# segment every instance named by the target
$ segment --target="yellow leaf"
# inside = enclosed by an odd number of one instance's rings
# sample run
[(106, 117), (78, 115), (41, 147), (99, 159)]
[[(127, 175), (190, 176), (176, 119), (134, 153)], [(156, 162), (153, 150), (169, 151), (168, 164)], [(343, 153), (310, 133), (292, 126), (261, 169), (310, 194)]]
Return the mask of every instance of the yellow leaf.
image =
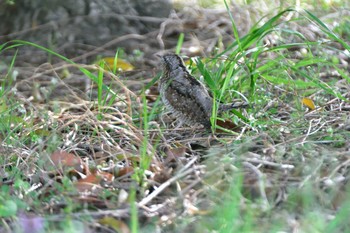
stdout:
[[(117, 65), (117, 70), (126, 71), (130, 71), (134, 70), (134, 66), (128, 62), (122, 59), (118, 58), (117, 59), (116, 63)], [(113, 70), (115, 62), (115, 58), (113, 57), (106, 57), (101, 59), (96, 63), (99, 64), (100, 64), (101, 61), (104, 61), (105, 63), (109, 68), (109, 69)]]
[(314, 110), (316, 108), (314, 103), (313, 100), (312, 100), (309, 98), (303, 98), (302, 100), (302, 104), (306, 106), (311, 110)]
[(99, 223), (102, 225), (109, 227), (113, 229), (117, 232), (124, 233), (130, 233), (130, 230), (126, 223), (113, 217), (107, 216), (99, 220)]

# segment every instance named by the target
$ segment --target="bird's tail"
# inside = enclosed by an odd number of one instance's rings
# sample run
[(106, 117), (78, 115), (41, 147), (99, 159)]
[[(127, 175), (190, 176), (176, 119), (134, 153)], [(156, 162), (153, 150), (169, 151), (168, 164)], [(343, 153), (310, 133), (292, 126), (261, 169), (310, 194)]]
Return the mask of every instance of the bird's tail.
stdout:
[(245, 102), (235, 102), (231, 104), (224, 104), (220, 105), (218, 111), (221, 112), (228, 111), (232, 109), (241, 108), (246, 108), (249, 104)]

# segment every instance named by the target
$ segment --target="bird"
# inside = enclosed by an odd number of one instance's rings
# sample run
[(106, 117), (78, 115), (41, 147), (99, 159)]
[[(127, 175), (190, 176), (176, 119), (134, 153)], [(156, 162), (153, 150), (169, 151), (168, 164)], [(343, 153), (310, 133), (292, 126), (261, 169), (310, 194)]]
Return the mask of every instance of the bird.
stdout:
[[(190, 126), (195, 125), (201, 125), (207, 129), (211, 129), (211, 124), (210, 120), (213, 108), (213, 99), (204, 84), (190, 74), (185, 66), (181, 57), (172, 53), (161, 56), (161, 60), (163, 71), (159, 81), (158, 87), (161, 99), (167, 109), (180, 121), (180, 125), (184, 124), (184, 123)], [(222, 104), (218, 103), (218, 112), (226, 111), (231, 109), (245, 106), (245, 104)]]

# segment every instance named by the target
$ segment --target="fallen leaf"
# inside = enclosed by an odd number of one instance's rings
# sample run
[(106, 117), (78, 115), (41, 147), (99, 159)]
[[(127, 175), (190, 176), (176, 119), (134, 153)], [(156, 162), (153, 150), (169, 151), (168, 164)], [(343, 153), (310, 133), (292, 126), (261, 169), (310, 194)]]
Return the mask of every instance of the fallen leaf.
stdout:
[(155, 102), (157, 99), (159, 95), (158, 87), (155, 85), (151, 86), (146, 92), (146, 99), (151, 103)]
[(313, 100), (312, 100), (309, 98), (303, 98), (302, 100), (302, 104), (309, 108), (310, 110), (314, 110), (316, 108), (314, 103)]
[(167, 148), (165, 151), (166, 155), (172, 157), (181, 157), (185, 155), (186, 149), (185, 147), (177, 147), (179, 148), (175, 148), (169, 149)]
[[(165, 160), (163, 161), (163, 165), (169, 164), (171, 162), (179, 160), (177, 159), (184, 156), (185, 156), (186, 148), (184, 147), (180, 147), (176, 148), (171, 148), (173, 149), (166, 148), (165, 151), (164, 151), (167, 156)], [(159, 172), (159, 170), (158, 170), (154, 172)]]
[(86, 177), (75, 182), (75, 186), (80, 192), (89, 191), (94, 191), (94, 190), (102, 188), (101, 183), (102, 181), (107, 182), (112, 182), (114, 179), (114, 175), (111, 174), (106, 172), (94, 171), (94, 172), (86, 176)]
[(98, 175), (101, 176), (103, 181), (108, 182), (112, 182), (114, 180), (115, 176), (113, 174), (106, 172), (100, 172), (102, 171), (98, 172)]
[[(233, 131), (240, 131), (240, 129), (236, 124), (231, 121), (226, 119), (226, 120), (217, 119), (216, 121), (216, 125), (222, 128), (227, 129)], [(218, 128), (215, 130), (218, 132), (225, 132), (225, 131)]]
[(84, 168), (82, 159), (79, 157), (71, 153), (70, 153), (60, 150), (61, 151), (56, 151), (50, 156), (51, 160), (55, 166), (62, 168), (72, 167), (77, 170), (77, 171), (82, 172), (83, 168)]
[(91, 174), (82, 179), (78, 180), (78, 182), (82, 183), (86, 182), (84, 183), (99, 184), (102, 179), (102, 176), (95, 174)]
[(118, 170), (117, 175), (117, 177), (123, 176), (130, 173), (134, 172), (134, 168), (130, 166), (125, 166), (127, 167), (124, 167)]
[[(122, 59), (118, 58), (117, 57), (116, 66), (117, 64), (116, 68), (123, 71), (130, 71), (134, 70), (134, 66), (128, 62)], [(105, 63), (109, 68), (109, 69), (113, 70), (113, 68), (115, 64), (115, 57), (106, 57), (101, 59), (95, 64), (100, 64), (101, 61), (104, 61)]]
[(117, 232), (120, 233), (130, 233), (130, 230), (127, 224), (124, 222), (115, 218), (110, 216), (106, 216), (98, 221), (100, 224), (111, 228)]
[(101, 189), (100, 183), (102, 179), (102, 177), (98, 175), (94, 174), (91, 174), (89, 175), (83, 179), (78, 180), (74, 185), (80, 193), (81, 192), (94, 191), (97, 189)]
[(79, 203), (83, 204), (83, 205), (87, 203), (95, 208), (102, 208), (104, 209), (108, 206), (105, 204), (109, 203), (102, 199), (101, 198), (99, 193), (100, 189), (96, 189), (96, 190), (95, 194), (92, 194), (86, 195), (86, 193), (82, 194), (84, 195), (81, 195), (74, 197), (74, 201), (77, 203)]
[(161, 184), (165, 182), (171, 178), (171, 173), (172, 175), (173, 169), (171, 168), (163, 168), (162, 170), (156, 173), (155, 174), (152, 180), (153, 180), (158, 183)]
[(91, 183), (81, 182), (76, 182), (74, 185), (78, 192), (82, 193), (85, 192), (94, 192), (96, 193), (97, 191), (102, 189), (102, 187), (100, 185)]

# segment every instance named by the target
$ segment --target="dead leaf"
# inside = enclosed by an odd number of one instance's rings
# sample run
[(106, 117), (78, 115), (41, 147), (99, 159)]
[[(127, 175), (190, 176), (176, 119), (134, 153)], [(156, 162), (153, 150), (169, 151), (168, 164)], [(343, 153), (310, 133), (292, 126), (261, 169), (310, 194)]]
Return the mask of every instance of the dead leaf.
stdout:
[(185, 147), (177, 147), (179, 148), (175, 148), (169, 149), (168, 147), (165, 151), (166, 155), (172, 157), (181, 157), (185, 155), (186, 149)]
[(102, 190), (102, 187), (98, 184), (89, 183), (77, 181), (74, 185), (78, 192), (82, 193), (85, 192), (97, 192), (98, 190)]
[(114, 179), (114, 175), (111, 174), (106, 172), (94, 171), (94, 172), (90, 174), (84, 178), (79, 180), (76, 183), (75, 181), (75, 186), (80, 192), (89, 191), (94, 191), (94, 190), (102, 188), (101, 185), (101, 183), (102, 181), (107, 182), (112, 182)]
[(72, 167), (73, 168), (80, 172), (82, 172), (84, 167), (83, 164), (83, 162), (81, 158), (71, 153), (70, 153), (60, 150), (61, 151), (56, 151), (50, 156), (51, 160), (55, 166), (62, 168)]
[(153, 178), (154, 181), (160, 184), (164, 183), (165, 182), (171, 178), (171, 173), (172, 175), (173, 169), (171, 168), (163, 168), (163, 169), (156, 173), (155, 174)]
[(117, 232), (120, 233), (130, 233), (130, 230), (127, 224), (124, 222), (115, 218), (110, 216), (107, 216), (99, 220), (99, 222), (100, 224), (111, 228)]
[(129, 166), (125, 166), (127, 167), (124, 167), (118, 170), (117, 177), (123, 176), (128, 174), (134, 172), (134, 168)]
[(98, 172), (98, 173), (102, 178), (103, 181), (108, 182), (112, 182), (114, 180), (115, 176), (113, 174), (106, 172), (100, 172), (102, 171)]
[[(130, 71), (134, 70), (134, 66), (128, 62), (122, 59), (118, 58), (117, 57), (116, 66), (117, 64), (116, 68), (119, 70), (124, 71)], [(106, 57), (101, 59), (96, 63), (99, 64), (100, 64), (101, 61), (104, 61), (107, 66), (108, 66), (112, 71), (115, 64), (115, 57)]]
[(89, 175), (84, 178), (79, 180), (78, 182), (82, 182), (94, 184), (99, 184), (102, 179), (102, 177), (96, 174), (91, 174)]
[(310, 110), (314, 110), (316, 108), (314, 103), (313, 100), (312, 100), (309, 98), (303, 98), (302, 100), (302, 104), (309, 108)]
[[(217, 119), (216, 121), (216, 125), (222, 128), (233, 131), (240, 131), (240, 127), (239, 127), (234, 123), (231, 121), (226, 119), (226, 120)], [(218, 128), (217, 127), (216, 132), (225, 132), (225, 131)]]
[[(167, 156), (165, 160), (163, 161), (163, 165), (166, 165), (170, 163), (171, 162), (179, 160), (177, 159), (184, 156), (185, 156), (186, 148), (184, 147), (179, 147), (177, 148), (170, 148), (172, 149), (166, 148), (165, 151), (164, 151)], [(154, 172), (158, 172), (160, 170), (158, 170)]]
[(96, 194), (91, 194), (87, 195), (84, 193), (86, 195), (82, 195), (75, 197), (74, 196), (74, 200), (77, 204), (78, 203), (84, 204), (83, 205), (87, 203), (95, 208), (103, 208), (103, 209), (107, 208), (107, 203), (103, 198), (102, 200), (98, 192), (100, 191), (100, 189), (96, 189)]
[(82, 192), (93, 191), (97, 189), (101, 189), (100, 183), (102, 179), (102, 177), (98, 175), (94, 174), (91, 174), (89, 175), (83, 179), (81, 179), (76, 182), (75, 181), (75, 186), (79, 192)]
[(156, 85), (154, 85), (150, 87), (146, 92), (146, 99), (151, 103), (155, 102), (157, 99), (159, 95), (158, 86)]

